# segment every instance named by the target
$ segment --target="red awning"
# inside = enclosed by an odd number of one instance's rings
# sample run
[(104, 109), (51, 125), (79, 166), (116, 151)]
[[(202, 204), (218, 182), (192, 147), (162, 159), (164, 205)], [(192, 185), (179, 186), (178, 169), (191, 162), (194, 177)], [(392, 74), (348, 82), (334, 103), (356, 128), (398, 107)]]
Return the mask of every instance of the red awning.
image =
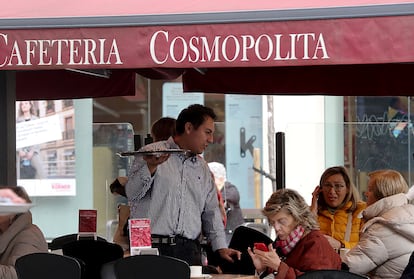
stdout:
[[(385, 1), (339, 0), (328, 4), (324, 1), (292, 1), (286, 2), (263, 0), (246, 3), (238, 1), (194, 1), (190, 4), (183, 0), (167, 2), (158, 0), (150, 2), (138, 1), (86, 1), (74, 0), (67, 9), (51, 0), (42, 2), (17, 0), (12, 2), (10, 8), (0, 12), (0, 70), (26, 70), (101, 69), (134, 69), (151, 77), (166, 77), (179, 74), (186, 68), (183, 78), (185, 89), (209, 92), (260, 93), (319, 94), (358, 94), (342, 86), (348, 80), (359, 86), (371, 81), (362, 76), (372, 76), (372, 86), (365, 86), (375, 95), (393, 88), (374, 86), (377, 75), (383, 77), (394, 76), (387, 86), (393, 86), (406, 75), (400, 71), (411, 71), (414, 60), (414, 1)], [(411, 95), (411, 81), (407, 80), (400, 83), (400, 91)], [(231, 86), (219, 88), (218, 84)], [(392, 70), (392, 75), (385, 75)]]
[(28, 30), (0, 30), (0, 70), (39, 70), (72, 68), (83, 69), (105, 68), (110, 69), (129, 69), (163, 67), (176, 68), (266, 67), (355, 64), (414, 62), (414, 15), (403, 16), (338, 19), (216, 24), (211, 25), (158, 26), (136, 27), (97, 28), (44, 29)]

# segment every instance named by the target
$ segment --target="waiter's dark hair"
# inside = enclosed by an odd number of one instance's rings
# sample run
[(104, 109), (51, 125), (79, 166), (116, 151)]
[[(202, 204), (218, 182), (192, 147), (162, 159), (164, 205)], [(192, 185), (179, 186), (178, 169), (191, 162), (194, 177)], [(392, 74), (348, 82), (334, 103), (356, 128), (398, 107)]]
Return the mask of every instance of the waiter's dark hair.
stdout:
[(210, 108), (203, 105), (197, 104), (192, 104), (186, 108), (181, 111), (176, 121), (176, 131), (178, 135), (184, 134), (185, 128), (185, 124), (189, 121), (196, 130), (199, 126), (203, 124), (206, 118), (210, 117), (215, 121), (217, 117), (214, 111)]

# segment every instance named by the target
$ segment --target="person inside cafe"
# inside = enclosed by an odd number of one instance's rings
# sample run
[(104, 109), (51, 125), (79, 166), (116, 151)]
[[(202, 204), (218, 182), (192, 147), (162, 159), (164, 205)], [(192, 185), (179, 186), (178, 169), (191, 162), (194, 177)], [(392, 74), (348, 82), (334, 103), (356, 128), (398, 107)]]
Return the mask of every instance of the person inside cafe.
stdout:
[(358, 190), (351, 181), (348, 171), (342, 166), (335, 166), (326, 169), (321, 176), (319, 184), (314, 190), (312, 200), (311, 209), (317, 216), (320, 227), (320, 231), (324, 234), (333, 248), (337, 250), (341, 248), (351, 248), (356, 245), (359, 239), (359, 233), (363, 222), (361, 216), (361, 212), (365, 209), (366, 205), (360, 198)]
[(361, 230), (361, 236), (358, 244), (346, 253), (342, 258), (345, 264), (347, 264), (351, 272), (367, 275), (371, 278), (400, 278), (409, 261), (410, 256), (414, 250), (414, 204), (409, 204), (406, 195), (408, 186), (403, 176), (398, 171), (386, 169), (374, 171), (368, 174), (368, 188), (365, 194), (367, 201), (367, 207), (363, 212), (363, 217), (365, 222)]
[(217, 250), (221, 257), (232, 262), (240, 258), (241, 252), (227, 247), (224, 228), (218, 204), (217, 190), (207, 164), (200, 155), (213, 140), (215, 113), (211, 108), (197, 104), (193, 104), (182, 110), (176, 120), (176, 134), (165, 141), (158, 141), (145, 146), (140, 149), (145, 151), (156, 150), (180, 149), (186, 152), (147, 156), (136, 155), (134, 162), (130, 170), (126, 187), (126, 192), (131, 208), (131, 218), (149, 218), (151, 222), (152, 246), (159, 249), (160, 254), (179, 258), (191, 265), (201, 265), (201, 247), (199, 239), (202, 234), (211, 242), (213, 250)]
[[(30, 211), (22, 213), (13, 213), (0, 215), (0, 278), (9, 279), (18, 279), (15, 267), (15, 263), (18, 258), (25, 255), (38, 252), (48, 252), (48, 246), (45, 238), (42, 232), (36, 225), (32, 223), (32, 216)], [(15, 186), (7, 186), (2, 188), (0, 195), (10, 197), (19, 204), (21, 200), (14, 197), (4, 190), (8, 189), (12, 191), (27, 203), (31, 203), (30, 199), (23, 187)]]
[(341, 259), (338, 253), (334, 251), (328, 241), (319, 230), (319, 226), (315, 216), (311, 211), (309, 206), (301, 195), (297, 191), (290, 189), (279, 189), (271, 195), (262, 211), (264, 215), (268, 218), (269, 223), (275, 230), (277, 237), (274, 242), (265, 247), (269, 251), (265, 251), (255, 248), (248, 248), (248, 252), (251, 257), (257, 273), (260, 278), (275, 278), (279, 279), (288, 278), (295, 278), (307, 271), (323, 269), (333, 269), (337, 270), (341, 269)]
[(227, 180), (226, 169), (224, 165), (218, 162), (211, 162), (207, 164), (214, 176), (214, 180), (218, 190), (221, 195), (224, 201), (224, 208), (226, 215), (227, 219), (226, 224), (226, 232), (227, 242), (229, 243), (232, 235), (235, 229), (239, 226), (244, 223), (244, 219), (240, 205), (240, 195), (238, 190), (236, 186), (231, 183)]
[(110, 191), (117, 199), (118, 221), (118, 225), (114, 233), (113, 242), (121, 246), (126, 252), (129, 248), (129, 240), (127, 226), (128, 228), (128, 219), (130, 214), (130, 210), (127, 199), (125, 190), (125, 186), (128, 180), (128, 178), (124, 176), (118, 176), (110, 185)]
[(170, 136), (174, 136), (175, 135), (176, 123), (176, 119), (175, 119), (171, 117), (164, 117), (160, 118), (152, 124), (151, 129), (151, 135), (153, 139), (154, 142), (165, 140), (167, 140)]

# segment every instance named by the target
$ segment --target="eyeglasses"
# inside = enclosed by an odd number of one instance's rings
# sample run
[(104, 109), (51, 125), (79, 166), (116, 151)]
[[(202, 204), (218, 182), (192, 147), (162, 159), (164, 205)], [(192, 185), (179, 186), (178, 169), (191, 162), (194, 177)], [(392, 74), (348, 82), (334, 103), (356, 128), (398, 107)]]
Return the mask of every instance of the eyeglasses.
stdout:
[(339, 183), (326, 183), (322, 185), (322, 187), (324, 190), (328, 190), (329, 192), (333, 187), (335, 191), (338, 192), (342, 191), (345, 187), (346, 189), (346, 185)]

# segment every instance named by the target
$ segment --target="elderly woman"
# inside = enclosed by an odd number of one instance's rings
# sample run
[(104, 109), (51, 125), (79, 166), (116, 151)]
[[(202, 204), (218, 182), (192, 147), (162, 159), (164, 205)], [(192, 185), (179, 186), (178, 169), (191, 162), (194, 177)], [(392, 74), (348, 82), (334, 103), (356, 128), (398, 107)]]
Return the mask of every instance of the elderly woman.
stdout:
[[(36, 252), (47, 252), (48, 248), (47, 243), (42, 233), (38, 227), (32, 223), (32, 216), (30, 212), (31, 211), (19, 214), (0, 215), (0, 278), (5, 279), (18, 279), (17, 274), (15, 268), (14, 269), (15, 262), (19, 257)], [(23, 187), (7, 187), (27, 202), (31, 202)]]
[(269, 222), (275, 230), (277, 237), (276, 241), (268, 247), (269, 251), (262, 251), (255, 249), (248, 248), (248, 252), (252, 259), (257, 272), (260, 274), (260, 278), (283, 278), (290, 279), (302, 274), (307, 271), (322, 269), (341, 269), (341, 260), (338, 254), (334, 251), (325, 237), (320, 233), (318, 224), (316, 218), (303, 198), (296, 191), (288, 189), (282, 189), (273, 193), (262, 212), (268, 218)]
[(359, 239), (359, 233), (362, 226), (361, 212), (366, 208), (365, 202), (361, 201), (357, 189), (353, 184), (347, 171), (343, 166), (335, 166), (325, 170), (320, 179), (319, 185), (314, 189), (311, 210), (317, 215), (320, 226), (320, 230), (325, 236), (334, 249), (347, 248), (351, 248), (356, 245)]
[(349, 266), (351, 272), (363, 274), (367, 274), (371, 278), (400, 278), (403, 271), (407, 265), (411, 254), (414, 249), (414, 205), (408, 203), (408, 200), (405, 194), (408, 190), (408, 186), (402, 175), (398, 172), (393, 170), (380, 170), (369, 173), (368, 189), (365, 194), (367, 201), (367, 207), (362, 214), (365, 222), (361, 232), (361, 236), (358, 244), (353, 248), (343, 257), (343, 261)]

